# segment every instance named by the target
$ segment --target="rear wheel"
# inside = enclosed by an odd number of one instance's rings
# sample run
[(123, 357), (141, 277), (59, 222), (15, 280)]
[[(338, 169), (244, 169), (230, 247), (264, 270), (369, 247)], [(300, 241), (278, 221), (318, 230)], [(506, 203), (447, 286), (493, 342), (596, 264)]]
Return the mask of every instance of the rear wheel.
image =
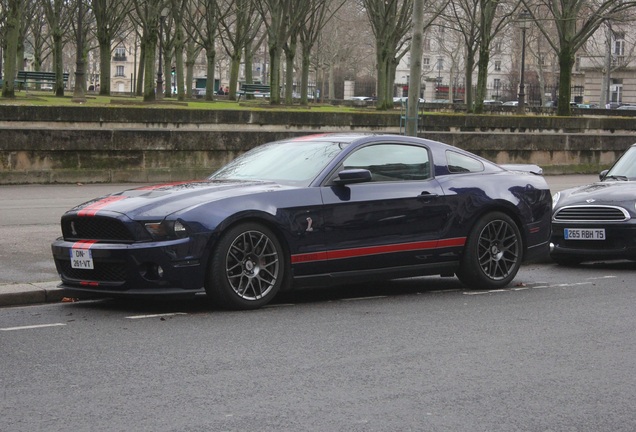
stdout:
[(468, 236), (463, 255), (457, 275), (462, 282), (470, 288), (483, 289), (497, 289), (507, 286), (515, 277), (521, 265), (523, 246), (521, 234), (515, 222), (506, 213), (494, 212), (482, 216), (477, 222)]
[(256, 309), (270, 302), (280, 289), (287, 276), (287, 261), (283, 248), (276, 236), (269, 228), (257, 223), (243, 223), (232, 228), (221, 236), (211, 259), (208, 279), (206, 285), (206, 293), (217, 305), (230, 309)]

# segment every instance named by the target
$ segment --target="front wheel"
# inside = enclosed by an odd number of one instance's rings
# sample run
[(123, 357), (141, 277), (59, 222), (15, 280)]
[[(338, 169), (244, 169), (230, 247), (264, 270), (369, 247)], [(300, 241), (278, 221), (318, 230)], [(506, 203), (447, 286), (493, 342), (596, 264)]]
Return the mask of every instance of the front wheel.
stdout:
[(480, 289), (498, 289), (507, 286), (515, 277), (521, 265), (523, 249), (523, 241), (519, 229), (513, 220), (504, 213), (492, 212), (481, 217), (474, 226), (468, 237), (457, 275), (461, 282), (471, 288)]
[(230, 309), (256, 309), (270, 302), (280, 289), (287, 276), (287, 262), (283, 248), (276, 236), (269, 228), (257, 223), (243, 223), (232, 228), (221, 236), (211, 258), (209, 272), (205, 289), (208, 296), (219, 306)]

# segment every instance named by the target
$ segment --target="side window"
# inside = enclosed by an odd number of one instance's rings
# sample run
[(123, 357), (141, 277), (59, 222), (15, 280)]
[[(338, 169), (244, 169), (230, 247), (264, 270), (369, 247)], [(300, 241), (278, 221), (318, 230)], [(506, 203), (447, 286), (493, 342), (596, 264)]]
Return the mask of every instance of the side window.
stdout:
[(467, 155), (462, 154), (452, 151), (447, 151), (446, 153), (448, 168), (451, 173), (456, 173), (479, 172), (484, 171), (484, 166), (482, 162), (478, 160)]
[(423, 147), (399, 144), (379, 144), (364, 147), (356, 151), (347, 157), (343, 163), (345, 169), (367, 169), (372, 173), (372, 182), (425, 180), (430, 177), (430, 167), (428, 150)]

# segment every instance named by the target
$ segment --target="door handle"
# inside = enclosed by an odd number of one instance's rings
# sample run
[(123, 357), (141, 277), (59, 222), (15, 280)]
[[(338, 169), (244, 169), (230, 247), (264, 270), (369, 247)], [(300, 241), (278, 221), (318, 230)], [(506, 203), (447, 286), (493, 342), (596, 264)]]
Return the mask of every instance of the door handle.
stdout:
[(438, 198), (440, 196), (439, 195), (435, 193), (431, 193), (427, 191), (425, 191), (421, 193), (418, 198), (423, 200), (426, 201), (431, 201)]

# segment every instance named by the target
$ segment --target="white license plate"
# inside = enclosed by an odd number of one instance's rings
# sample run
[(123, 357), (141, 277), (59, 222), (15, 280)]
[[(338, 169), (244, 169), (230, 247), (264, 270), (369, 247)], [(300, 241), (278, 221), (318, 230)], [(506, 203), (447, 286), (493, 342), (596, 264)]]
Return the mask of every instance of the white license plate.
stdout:
[(78, 249), (74, 248), (70, 249), (71, 267), (77, 269), (94, 269), (94, 265), (90, 249)]
[(564, 231), (564, 239), (569, 240), (606, 240), (605, 233), (605, 229), (583, 229), (565, 228)]

